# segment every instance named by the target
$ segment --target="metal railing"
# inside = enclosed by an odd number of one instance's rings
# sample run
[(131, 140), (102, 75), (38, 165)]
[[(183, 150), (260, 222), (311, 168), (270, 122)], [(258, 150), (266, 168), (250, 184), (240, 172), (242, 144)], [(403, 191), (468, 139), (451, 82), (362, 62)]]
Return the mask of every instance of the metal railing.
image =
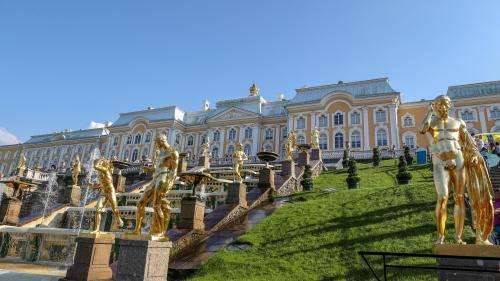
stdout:
[[(362, 258), (368, 267), (375, 279), (379, 281), (383, 280), (388, 281), (388, 269), (420, 269), (425, 270), (448, 271), (476, 272), (493, 273), (500, 274), (500, 270), (471, 268), (469, 267), (459, 266), (437, 265), (419, 265), (397, 264), (393, 264), (388, 261), (388, 257), (396, 257), (403, 258), (407, 257), (422, 258), (433, 258), (437, 259), (441, 258), (463, 260), (494, 260), (498, 262), (499, 258), (491, 257), (463, 256), (430, 254), (420, 253), (404, 253), (388, 252), (366, 251), (359, 251), (358, 253)], [(367, 256), (377, 256), (382, 257), (383, 269), (383, 278), (379, 277), (366, 257)]]

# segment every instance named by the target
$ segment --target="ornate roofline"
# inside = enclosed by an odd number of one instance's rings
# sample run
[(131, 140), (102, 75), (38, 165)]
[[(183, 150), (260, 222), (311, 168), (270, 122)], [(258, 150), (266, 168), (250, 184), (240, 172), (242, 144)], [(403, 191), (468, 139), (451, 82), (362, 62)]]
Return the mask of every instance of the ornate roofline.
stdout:
[(304, 87), (296, 89), (294, 90), (297, 92), (304, 92), (312, 90), (317, 90), (322, 89), (329, 88), (341, 85), (344, 86), (356, 85), (365, 84), (376, 82), (388, 82), (389, 77), (380, 77), (382, 78), (377, 78), (373, 79), (356, 81), (349, 82), (345, 82), (339, 81), (338, 83), (332, 84), (327, 84), (316, 86), (308, 87)]

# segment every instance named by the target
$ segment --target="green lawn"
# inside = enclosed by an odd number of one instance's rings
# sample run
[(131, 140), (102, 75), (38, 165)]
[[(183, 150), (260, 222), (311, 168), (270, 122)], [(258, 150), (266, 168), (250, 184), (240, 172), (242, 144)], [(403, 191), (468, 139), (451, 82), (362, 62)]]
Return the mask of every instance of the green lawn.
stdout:
[[(369, 164), (357, 164), (362, 181), (359, 189), (347, 190), (345, 182), (346, 172), (327, 172), (315, 181), (315, 190), (311, 192), (296, 194), (290, 203), (285, 205), (244, 236), (240, 237), (239, 242), (249, 243), (253, 246), (247, 250), (236, 252), (225, 250), (220, 252), (205, 264), (192, 280), (363, 280), (373, 280), (368, 269), (357, 252), (362, 250), (430, 253), (435, 238), (435, 226), (434, 215), (435, 193), (432, 181), (432, 175), (428, 167), (410, 167), (414, 180), (408, 185), (398, 186), (395, 181), (396, 166), (393, 160), (387, 160), (382, 162), (380, 167), (374, 168)], [(436, 280), (436, 273), (421, 271), (393, 271), (389, 271), (390, 280)], [(454, 235), (450, 206), (450, 213), (447, 237), (450, 241)], [(467, 227), (464, 236), (471, 243), (473, 236), (471, 229)], [(422, 263), (426, 261), (406, 259), (396, 261), (402, 263)], [(323, 190), (333, 186), (338, 192), (328, 193)], [(370, 258), (374, 264), (381, 264), (376, 258)]]

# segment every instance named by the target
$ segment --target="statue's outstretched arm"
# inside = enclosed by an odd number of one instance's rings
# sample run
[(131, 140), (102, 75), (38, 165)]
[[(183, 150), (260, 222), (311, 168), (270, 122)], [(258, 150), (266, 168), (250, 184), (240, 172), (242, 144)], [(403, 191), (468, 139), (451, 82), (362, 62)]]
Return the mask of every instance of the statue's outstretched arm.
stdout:
[(429, 106), (426, 116), (423, 121), (420, 127), (420, 132), (421, 134), (425, 134), (429, 131), (432, 120), (433, 109), (432, 108), (432, 102)]

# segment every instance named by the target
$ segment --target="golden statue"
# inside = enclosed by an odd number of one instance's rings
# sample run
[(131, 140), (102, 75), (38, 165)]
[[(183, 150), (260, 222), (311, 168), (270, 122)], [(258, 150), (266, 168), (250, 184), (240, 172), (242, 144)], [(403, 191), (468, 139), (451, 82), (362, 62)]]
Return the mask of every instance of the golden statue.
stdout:
[[(430, 105), (428, 111), (421, 128), (421, 133), (428, 133), (432, 139), (430, 150), (432, 156), (434, 180), (437, 194), (436, 214), (438, 237), (436, 244), (444, 244), (445, 228), (447, 216), (447, 206), (449, 187), (453, 187), (455, 204), (454, 215), (454, 220), (456, 235), (455, 239), (458, 244), (466, 244), (462, 240), (462, 234), (465, 216), (464, 192), (466, 187), (471, 201), (474, 227), (476, 231), (476, 244), (490, 244), (488, 237), (492, 230), (494, 215), (492, 201), (492, 186), (490, 181), (487, 167), (475, 144), (473, 139), (466, 129), (466, 125), (463, 121), (455, 119), (449, 116), (449, 111), (451, 107), (451, 100), (448, 96), (440, 95)], [(433, 111), (436, 115), (436, 120), (432, 120)]]
[(311, 131), (311, 148), (316, 149), (320, 148), (319, 147), (319, 130), (315, 129)]
[(76, 155), (74, 162), (73, 162), (71, 170), (72, 176), (73, 185), (78, 185), (78, 177), (81, 171), (81, 164), (80, 159), (78, 155)]
[(243, 148), (242, 144), (238, 142), (236, 145), (236, 149), (232, 156), (233, 158), (234, 169), (236, 177), (236, 181), (237, 180), (241, 182), (242, 178), (242, 176), (243, 162), (248, 159), (248, 158), (243, 149)]
[(297, 142), (295, 133), (296, 132), (292, 131), (288, 134), (288, 137), (285, 144), (286, 156), (286, 160), (293, 160), (293, 152), (297, 146)]
[(210, 155), (209, 151), (210, 143), (208, 139), (207, 139), (205, 143), (203, 143), (201, 147), (202, 149), (201, 148), (202, 156), (203, 156), (208, 158)]
[(249, 89), (250, 95), (251, 96), (255, 96), (259, 95), (259, 92), (260, 90), (254, 82)]
[(93, 184), (91, 188), (100, 189), (101, 195), (96, 205), (96, 210), (94, 231), (99, 233), (101, 218), (101, 214), (102, 216), (104, 206), (108, 203), (111, 207), (112, 211), (114, 215), (117, 226), (122, 227), (124, 223), (123, 223), (118, 207), (115, 188), (113, 184), (113, 180), (112, 176), (113, 170), (113, 164), (108, 160), (104, 158), (101, 158), (94, 161), (94, 169), (98, 172), (99, 180), (100, 184)]
[(18, 164), (17, 169), (18, 174), (20, 174), (24, 172), (26, 168), (26, 158), (24, 154), (25, 153), (21, 153)]
[(168, 240), (166, 233), (170, 217), (170, 202), (166, 199), (166, 195), (172, 188), (177, 177), (177, 170), (179, 158), (179, 154), (174, 147), (169, 145), (166, 136), (163, 135), (155, 139), (155, 154), (153, 160), (153, 167), (149, 168), (153, 174), (153, 178), (149, 183), (145, 185), (145, 190), (137, 206), (136, 217), (136, 224), (134, 234), (139, 235), (141, 234), (142, 221), (145, 214), (145, 208), (151, 201), (153, 208), (153, 215), (150, 230), (150, 235), (152, 240), (159, 240), (164, 241)]

